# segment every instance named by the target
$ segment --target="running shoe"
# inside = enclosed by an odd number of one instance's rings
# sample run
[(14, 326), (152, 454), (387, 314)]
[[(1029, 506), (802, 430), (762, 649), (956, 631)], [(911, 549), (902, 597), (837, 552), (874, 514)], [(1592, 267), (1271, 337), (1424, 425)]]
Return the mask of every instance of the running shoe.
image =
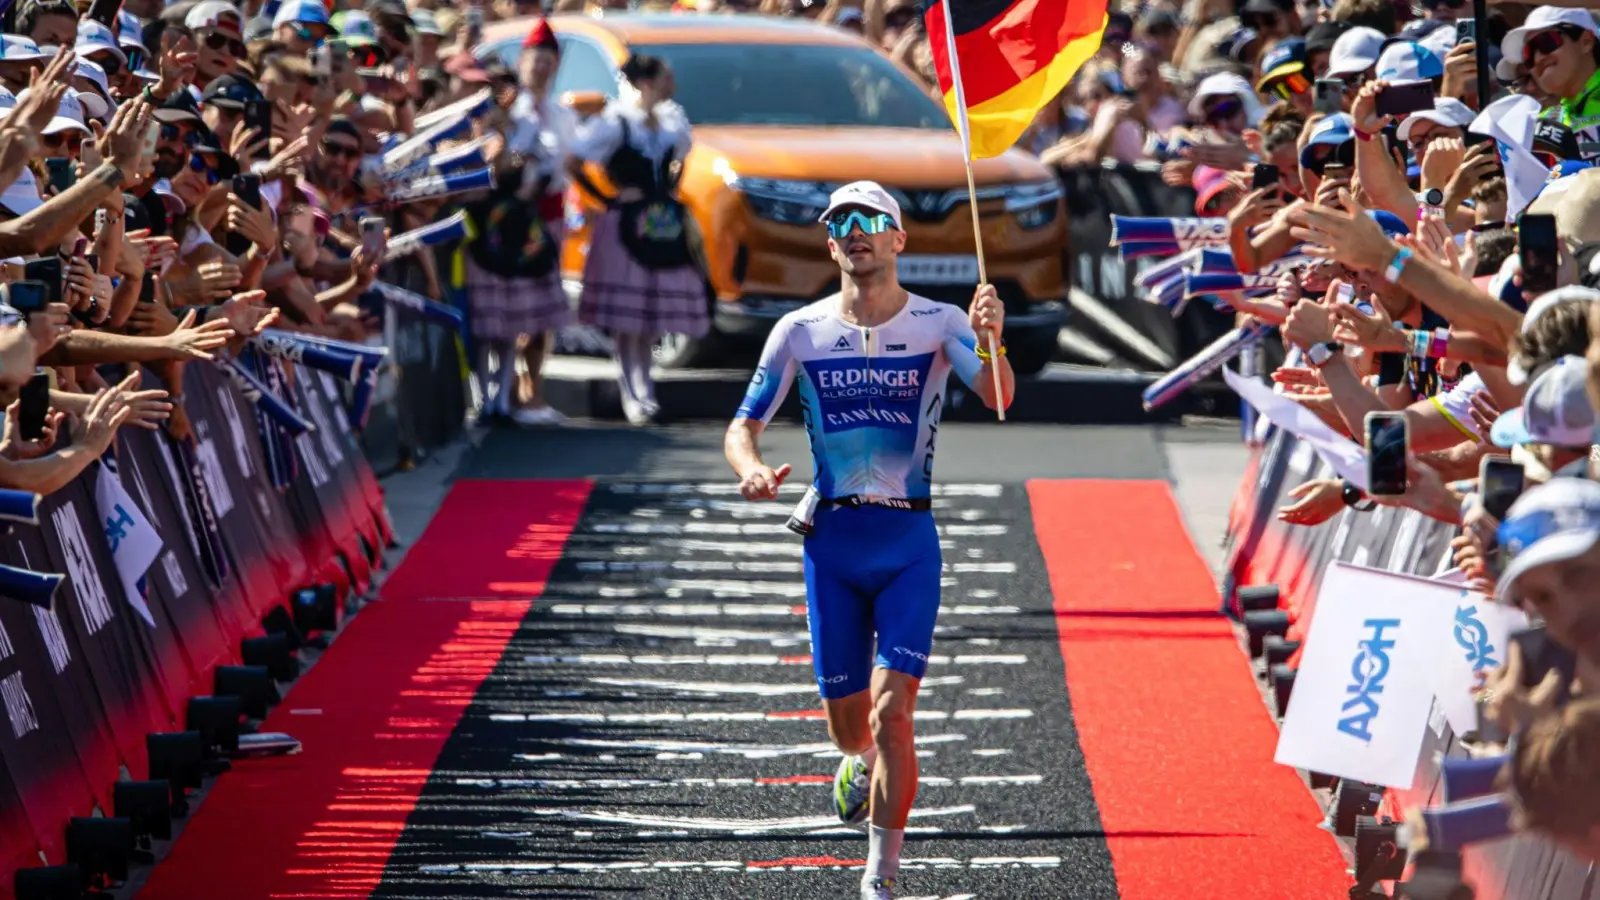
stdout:
[(862, 883), (860, 896), (861, 900), (892, 900), (892, 891), (895, 885), (895, 879), (875, 877)]
[(870, 768), (860, 755), (850, 755), (843, 758), (837, 771), (834, 783), (835, 811), (843, 822), (854, 823), (862, 821), (868, 813), (870, 796)]

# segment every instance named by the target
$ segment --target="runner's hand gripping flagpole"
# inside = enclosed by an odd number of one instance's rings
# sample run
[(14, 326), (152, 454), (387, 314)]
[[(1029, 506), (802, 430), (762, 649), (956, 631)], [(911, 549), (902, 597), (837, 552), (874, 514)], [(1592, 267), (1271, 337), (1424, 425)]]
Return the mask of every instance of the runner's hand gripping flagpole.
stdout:
[[(955, 123), (961, 139), (973, 226), (980, 287), (988, 284), (983, 249), (978, 202), (976, 195), (969, 122), (962, 83), (954, 30), (954, 12), (947, 7), (951, 0), (944, 0), (947, 6), (945, 35), (957, 112)], [(987, 331), (988, 353), (991, 360), (990, 368), (994, 384), (996, 413), (999, 421), (1004, 422), (1006, 400), (998, 361), (999, 357), (994, 331)]]

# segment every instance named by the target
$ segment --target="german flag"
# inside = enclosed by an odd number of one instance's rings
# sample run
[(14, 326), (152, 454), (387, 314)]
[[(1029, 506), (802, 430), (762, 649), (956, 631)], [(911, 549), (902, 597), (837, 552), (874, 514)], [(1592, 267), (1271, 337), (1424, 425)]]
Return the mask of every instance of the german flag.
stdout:
[[(943, 98), (953, 122), (959, 121), (960, 111), (953, 70), (959, 67), (974, 158), (995, 157), (1014, 145), (1041, 109), (1058, 95), (1083, 63), (1097, 52), (1106, 22), (1107, 0), (921, 0), (925, 24)], [(951, 47), (958, 58), (952, 66)]]

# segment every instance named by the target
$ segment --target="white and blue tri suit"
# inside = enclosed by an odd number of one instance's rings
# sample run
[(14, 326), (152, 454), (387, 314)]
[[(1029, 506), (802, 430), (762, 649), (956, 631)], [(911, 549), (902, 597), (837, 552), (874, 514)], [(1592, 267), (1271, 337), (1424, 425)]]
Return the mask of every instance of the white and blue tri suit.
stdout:
[(737, 416), (768, 423), (798, 375), (802, 410), (814, 460), (815, 486), (822, 498), (803, 548), (814, 669), (823, 698), (836, 699), (867, 689), (873, 664), (920, 678), (925, 674), (939, 602), (942, 561), (930, 503), (935, 438), (951, 370), (975, 391), (982, 367), (975, 334), (963, 309), (910, 294), (900, 313), (881, 325), (864, 329), (841, 318), (837, 294), (785, 315), (771, 333)]

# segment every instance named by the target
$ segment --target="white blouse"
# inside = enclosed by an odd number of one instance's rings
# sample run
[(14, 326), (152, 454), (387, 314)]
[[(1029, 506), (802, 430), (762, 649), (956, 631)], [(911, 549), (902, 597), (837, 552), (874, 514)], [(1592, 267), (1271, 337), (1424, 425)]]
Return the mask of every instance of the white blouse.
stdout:
[(577, 136), (578, 126), (576, 117), (571, 110), (549, 96), (538, 100), (527, 90), (519, 94), (510, 111), (512, 127), (507, 139), (507, 150), (530, 160), (525, 169), (526, 177), (551, 176), (551, 191), (560, 190), (566, 186), (565, 163)]
[(629, 144), (652, 162), (660, 162), (671, 149), (680, 161), (686, 157), (692, 143), (692, 131), (682, 107), (669, 100), (656, 106), (657, 127), (653, 129), (647, 125), (645, 111), (632, 103), (613, 102), (581, 127), (572, 149), (573, 154), (586, 161), (604, 164), (622, 147), (623, 133), (622, 122), (627, 120)]

